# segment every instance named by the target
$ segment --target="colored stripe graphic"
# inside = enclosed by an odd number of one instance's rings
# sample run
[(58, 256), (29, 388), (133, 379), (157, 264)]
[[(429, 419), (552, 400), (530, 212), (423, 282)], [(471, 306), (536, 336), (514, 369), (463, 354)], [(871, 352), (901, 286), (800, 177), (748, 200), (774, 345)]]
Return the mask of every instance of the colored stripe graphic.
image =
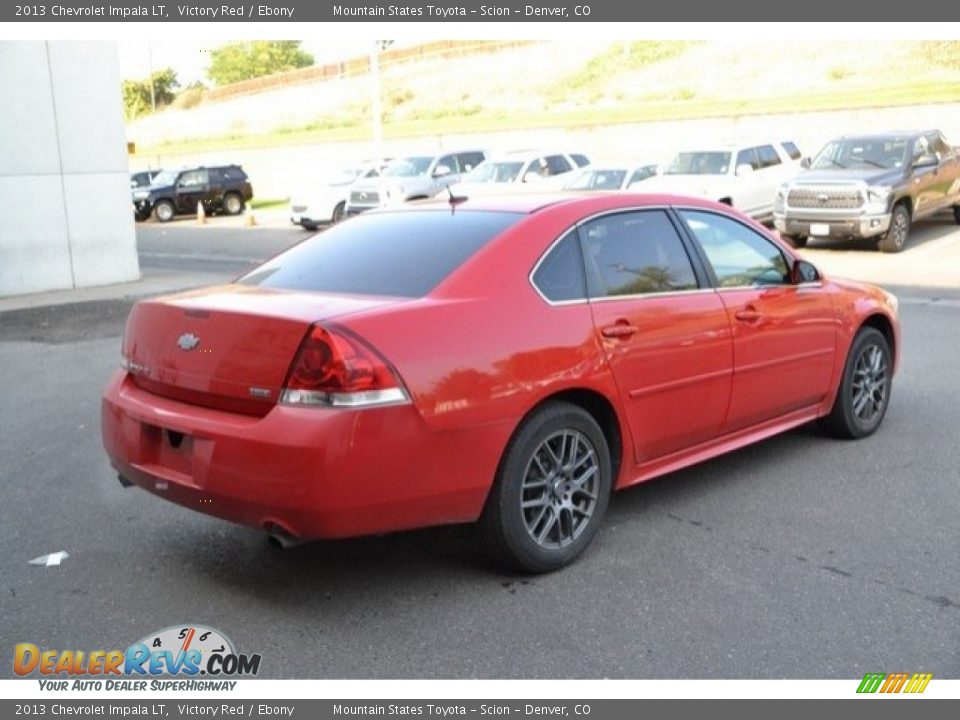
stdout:
[(866, 673), (856, 692), (859, 693), (875, 693), (886, 676), (884, 673)]
[(884, 694), (905, 693), (916, 694), (923, 693), (933, 676), (932, 673), (894, 673), (890, 674), (878, 673), (866, 673), (856, 692), (868, 694), (878, 692)]

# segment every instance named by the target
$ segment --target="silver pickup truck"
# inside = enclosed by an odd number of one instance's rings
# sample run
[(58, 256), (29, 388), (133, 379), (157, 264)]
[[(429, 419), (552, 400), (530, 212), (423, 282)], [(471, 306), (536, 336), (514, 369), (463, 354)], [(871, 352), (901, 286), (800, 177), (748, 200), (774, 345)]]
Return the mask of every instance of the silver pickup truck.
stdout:
[(926, 130), (843, 137), (830, 141), (820, 152), (805, 171), (779, 188), (774, 204), (774, 225), (781, 235), (796, 247), (804, 247), (810, 237), (849, 238), (876, 238), (880, 251), (895, 253), (904, 248), (913, 222), (952, 207), (955, 219), (960, 224), (960, 152), (947, 144), (939, 130)]

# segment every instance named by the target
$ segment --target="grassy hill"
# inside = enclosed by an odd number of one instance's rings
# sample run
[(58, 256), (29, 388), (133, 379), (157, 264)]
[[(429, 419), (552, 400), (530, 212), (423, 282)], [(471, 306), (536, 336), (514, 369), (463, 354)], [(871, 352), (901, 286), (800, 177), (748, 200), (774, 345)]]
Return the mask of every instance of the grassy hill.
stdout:
[[(610, 43), (592, 40), (538, 43), (461, 57), (427, 57), (382, 67), (383, 132), (389, 138), (547, 127), (586, 127), (615, 123), (877, 107), (960, 101), (960, 42), (851, 42), (774, 39), (761, 42), (720, 42), (648, 41)], [(370, 134), (370, 82), (366, 72), (348, 72), (336, 79), (295, 85), (180, 109), (172, 108), (129, 124), (128, 135), (142, 151), (185, 152), (223, 148), (265, 146), (368, 138)]]

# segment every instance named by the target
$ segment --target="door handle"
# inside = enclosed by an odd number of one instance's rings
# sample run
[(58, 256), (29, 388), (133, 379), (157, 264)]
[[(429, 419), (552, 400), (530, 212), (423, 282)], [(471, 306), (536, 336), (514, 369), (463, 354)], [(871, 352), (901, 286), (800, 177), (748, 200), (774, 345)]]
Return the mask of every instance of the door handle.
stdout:
[(753, 322), (757, 321), (761, 318), (761, 314), (752, 306), (749, 305), (742, 309), (735, 312), (735, 317), (739, 320), (745, 322)]
[(625, 322), (619, 322), (613, 325), (607, 326), (601, 329), (601, 334), (607, 338), (626, 338), (630, 337), (638, 332), (638, 328), (624, 321)]

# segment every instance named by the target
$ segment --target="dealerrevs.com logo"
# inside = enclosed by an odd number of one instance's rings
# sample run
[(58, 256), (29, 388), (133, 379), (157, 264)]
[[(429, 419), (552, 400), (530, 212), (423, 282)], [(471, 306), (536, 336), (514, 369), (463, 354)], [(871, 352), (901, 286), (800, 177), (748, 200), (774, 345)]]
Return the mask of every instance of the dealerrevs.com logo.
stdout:
[[(14, 672), (19, 677), (40, 675), (41, 690), (119, 690), (123, 691), (164, 690), (232, 690), (237, 682), (226, 678), (257, 675), (261, 662), (261, 654), (240, 654), (222, 633), (208, 626), (186, 625), (172, 626), (151, 634), (122, 650), (73, 650), (43, 649), (30, 642), (16, 644), (14, 651)], [(162, 677), (183, 678), (178, 680), (161, 680)]]

